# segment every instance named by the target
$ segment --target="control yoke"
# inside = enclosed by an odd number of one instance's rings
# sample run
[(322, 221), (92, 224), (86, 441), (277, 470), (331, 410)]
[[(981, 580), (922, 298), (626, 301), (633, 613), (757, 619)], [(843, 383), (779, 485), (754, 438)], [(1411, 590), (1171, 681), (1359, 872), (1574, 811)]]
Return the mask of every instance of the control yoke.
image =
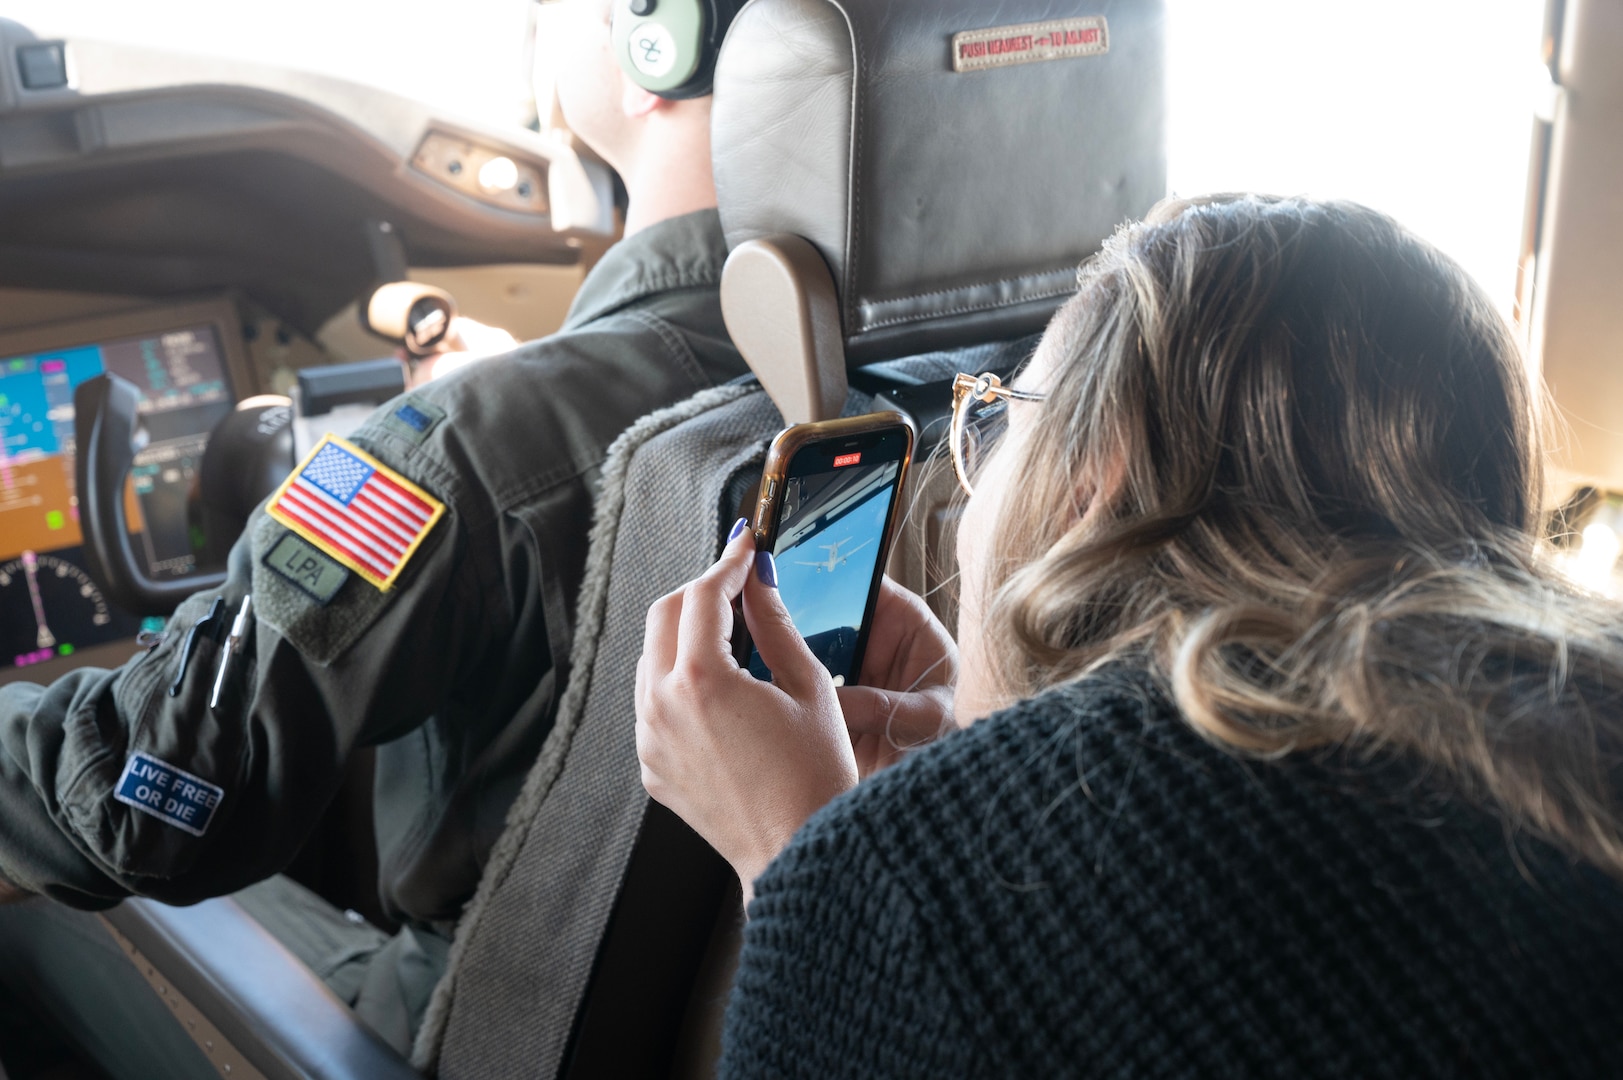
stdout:
[(124, 492), (137, 450), (145, 435), (138, 430), (139, 391), (132, 383), (115, 375), (101, 374), (80, 384), (74, 394), (76, 446), (75, 477), (81, 527), (89, 569), (115, 605), (140, 615), (168, 615), (189, 595), (221, 586), (227, 577), (223, 572), (196, 574), (168, 581), (155, 580), (147, 575), (133, 548), (124, 511)]

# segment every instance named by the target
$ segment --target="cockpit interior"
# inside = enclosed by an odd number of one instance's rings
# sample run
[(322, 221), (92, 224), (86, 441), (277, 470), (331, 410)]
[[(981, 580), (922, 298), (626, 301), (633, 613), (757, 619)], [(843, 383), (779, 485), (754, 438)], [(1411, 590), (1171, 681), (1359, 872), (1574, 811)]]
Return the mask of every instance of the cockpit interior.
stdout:
[[(648, 606), (705, 570), (734, 519), (761, 497), (762, 456), (778, 428), (880, 410), (900, 412), (919, 438), (887, 571), (954, 626), (959, 491), (951, 459), (954, 372), (1015, 372), (1077, 283), (1077, 265), (1184, 183), (1366, 198), (1350, 177), (1378, 176), (1393, 215), (1484, 277), (1561, 415), (1551, 470), (1556, 553), (1583, 587), (1615, 597), (1623, 518), (1623, 321), (1623, 196), (1622, 9), (1610, 0), (1426, 0), (1418, 5), (1327, 3), (1325, 19), (1267, 0), (1018, 0), (750, 0), (715, 58), (710, 165), (730, 259), (718, 285), (727, 333), (752, 372), (639, 422), (615, 445), (588, 531), (603, 572), (585, 577), (556, 725), (494, 823), (441, 977), (412, 1046), (389, 1045), (226, 896), (175, 908), (138, 896), (87, 917), (172, 1016), (217, 1076), (274, 1078), (713, 1075), (743, 922), (739, 881), (707, 843), (644, 792), (636, 756), (632, 686)], [(435, 358), (467, 354), (472, 369), (561, 330), (580, 285), (628, 231), (628, 181), (564, 123), (546, 65), (558, 8), (597, 0), (492, 0), (528, 99), (500, 117), (414, 96), (408, 79), (344, 74), (189, 39), (199, 4), (157, 3), (142, 34), (97, 33), (94, 19), (54, 0), (0, 13), (0, 689), (128, 663), (156, 647), (186, 597), (221, 586), (244, 530), (314, 446), (360, 429), (377, 409), (427, 385)], [(1412, 72), (1449, 68), (1459, 25), (1502, 24), (1513, 119), (1471, 137), (1514, 165), (1480, 186), (1498, 193), (1497, 220), (1433, 225), (1415, 208), (1472, 194), (1401, 157), (1449, 119), (1450, 94), (1464, 117), (1480, 88), (1439, 83), (1384, 97), (1380, 86), (1424, 81), (1359, 59), (1369, 37), (1407, 37)], [(378, 897), (376, 747), (349, 754), (340, 785), (284, 873), (350, 919), (392, 935), (402, 924)], [(0, 977), (0, 1080), (102, 1080), (107, 1063)], [(1398, 131), (1387, 146), (1353, 141), (1292, 172), (1292, 143), (1332, 145), (1325, 87), (1262, 78), (1270, 64), (1307, 80), (1316, 58), (1374, 130)], [(862, 545), (809, 544), (797, 573), (814, 584), (877, 554)], [(1220, 143), (1266, 143), (1279, 158), (1277, 180), (1213, 161)], [(445, 2), (408, 5), (420, 37), (477, 15)], [(171, 1075), (163, 1062), (128, 1060), (115, 1075)], [(662, 492), (680, 492), (692, 509), (662, 515)], [(301, 4), (309, 34), (321, 34), (322, 4)], [(378, 43), (359, 39), (328, 53), (376, 54)], [(365, 34), (355, 19), (333, 13), (334, 33)], [(185, 46), (163, 46), (165, 19)]]

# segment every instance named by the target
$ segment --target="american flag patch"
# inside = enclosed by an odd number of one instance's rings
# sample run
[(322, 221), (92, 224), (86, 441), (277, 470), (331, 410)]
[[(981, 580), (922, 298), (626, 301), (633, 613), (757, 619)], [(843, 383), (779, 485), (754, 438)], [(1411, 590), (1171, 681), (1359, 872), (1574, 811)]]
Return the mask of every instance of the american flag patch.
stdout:
[(347, 441), (329, 436), (322, 441), (274, 495), (267, 508), (270, 515), (380, 589), (387, 592), (445, 510), (443, 504)]

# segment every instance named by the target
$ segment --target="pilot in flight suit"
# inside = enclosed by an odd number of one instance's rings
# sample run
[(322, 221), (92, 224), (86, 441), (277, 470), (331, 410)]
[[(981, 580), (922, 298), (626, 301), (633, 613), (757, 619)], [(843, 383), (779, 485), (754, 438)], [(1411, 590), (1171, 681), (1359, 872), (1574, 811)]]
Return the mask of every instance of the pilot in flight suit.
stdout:
[[(397, 1045), (407, 1045), (444, 961), (447, 940), (550, 727), (564, 682), (600, 464), (611, 441), (638, 417), (747, 372), (724, 328), (717, 291), (726, 254), (709, 172), (708, 81), (715, 46), (738, 4), (717, 0), (702, 70), (677, 99), (635, 97), (609, 47), (608, 0), (572, 0), (590, 44), (565, 60), (559, 93), (570, 124), (624, 175), (631, 198), (626, 235), (588, 275), (559, 334), (468, 367), (385, 405), (347, 441), (318, 448), (254, 517), (230, 556), (227, 583), (180, 605), (162, 638), (119, 670), (79, 669), (47, 687), (19, 683), (0, 688), (0, 882), (80, 908), (105, 907), (132, 893), (179, 904), (234, 892), (277, 873), (309, 837), (357, 746), (377, 746), (376, 823), (384, 909), (407, 926), (385, 982), (406, 982), (405, 1000), (366, 1017)], [(17, 963), (17, 920), (39, 903), (0, 908), (0, 979)], [(293, 893), (247, 892), (247, 906), (277, 932), (275, 907)], [(229, 624), (251, 596), (242, 652), (227, 658)], [(362, 976), (337, 989), (354, 1004)], [(209, 702), (220, 667), (226, 669), (218, 705)], [(649, 122), (664, 125), (657, 139), (638, 140)]]

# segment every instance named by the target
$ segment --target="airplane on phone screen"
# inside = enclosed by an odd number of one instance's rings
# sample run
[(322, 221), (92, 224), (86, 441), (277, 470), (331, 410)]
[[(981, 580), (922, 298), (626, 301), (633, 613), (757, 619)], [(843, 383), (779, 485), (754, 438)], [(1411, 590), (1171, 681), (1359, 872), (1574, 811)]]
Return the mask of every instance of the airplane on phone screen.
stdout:
[(851, 556), (873, 541), (869, 538), (843, 554), (839, 551), (844, 545), (850, 543), (851, 537), (832, 543), (818, 546), (829, 553), (826, 560), (810, 561), (797, 560), (795, 565), (811, 566), (816, 567), (818, 573), (825, 572), (833, 573), (839, 566), (843, 566)]

